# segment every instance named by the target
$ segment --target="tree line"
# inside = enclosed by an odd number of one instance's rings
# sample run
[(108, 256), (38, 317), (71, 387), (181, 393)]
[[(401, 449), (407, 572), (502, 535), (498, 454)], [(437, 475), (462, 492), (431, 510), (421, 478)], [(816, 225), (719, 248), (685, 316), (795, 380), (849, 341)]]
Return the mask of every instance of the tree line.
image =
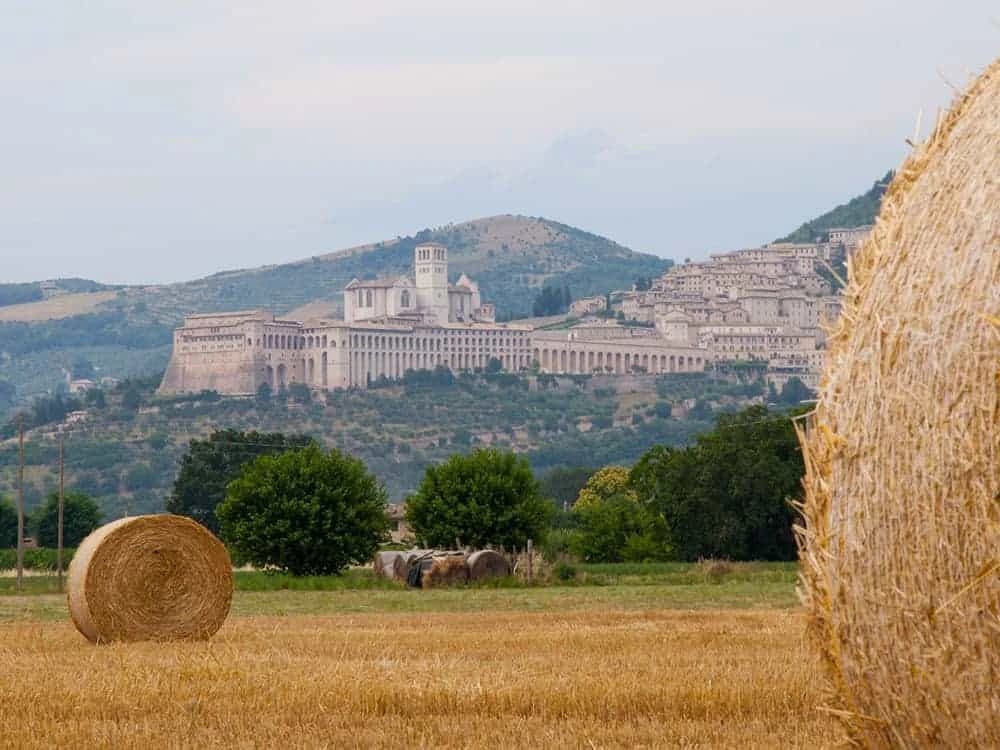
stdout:
[[(739, 413), (719, 416), (714, 428), (685, 448), (653, 447), (632, 468), (559, 469), (539, 481), (525, 457), (494, 448), (477, 449), (428, 467), (416, 491), (406, 499), (406, 520), (419, 544), (434, 546), (454, 545), (523, 547), (530, 538), (554, 555), (568, 553), (588, 561), (696, 560), (703, 558), (786, 560), (795, 559), (793, 498), (798, 497), (803, 465), (790, 414), (756, 406)], [(243, 559), (258, 565), (276, 566), (297, 573), (336, 572), (352, 562), (365, 562), (386, 538), (385, 489), (360, 460), (335, 450), (326, 451), (308, 437), (226, 430), (190, 443), (167, 507), (169, 511), (191, 516), (221, 536)]]
[(572, 302), (572, 296), (568, 286), (558, 287), (546, 285), (535, 298), (532, 305), (532, 314), (536, 317), (541, 317), (566, 313), (569, 309)]
[[(525, 456), (494, 448), (481, 448), (427, 467), (418, 488), (406, 499), (405, 519), (420, 545), (523, 548), (530, 538), (551, 556), (570, 555), (589, 562), (720, 559), (742, 560), (792, 560), (796, 555), (793, 527), (797, 517), (792, 501), (798, 496), (804, 468), (790, 414), (757, 405), (737, 414), (719, 415), (713, 428), (682, 448), (655, 446), (630, 467), (608, 466), (600, 469), (562, 468), (538, 479)], [(385, 487), (361, 460), (336, 450), (327, 450), (309, 436), (223, 430), (192, 441), (182, 460), (166, 510), (191, 517), (221, 537), (240, 561), (301, 574), (338, 573), (348, 565), (367, 562), (389, 535)], [(66, 494), (66, 547), (74, 546), (101, 521), (95, 503), (80, 492)], [(30, 517), (28, 527), (43, 546), (55, 545), (55, 493)], [(16, 544), (16, 516), (9, 502), (0, 502), (0, 547)]]

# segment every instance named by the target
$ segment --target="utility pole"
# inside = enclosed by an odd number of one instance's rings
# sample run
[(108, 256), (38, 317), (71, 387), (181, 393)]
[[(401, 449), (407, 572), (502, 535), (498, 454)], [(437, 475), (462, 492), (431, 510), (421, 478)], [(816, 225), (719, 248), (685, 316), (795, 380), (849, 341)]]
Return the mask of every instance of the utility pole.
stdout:
[(57, 534), (57, 566), (58, 588), (59, 592), (63, 593), (63, 556), (64, 512), (64, 437), (60, 429), (59, 456), (59, 488), (58, 511)]
[(17, 523), (17, 553), (16, 590), (21, 593), (23, 586), (24, 527), (24, 496), (23, 492), (24, 478), (24, 436), (23, 415), (19, 419), (19, 459), (18, 482)]

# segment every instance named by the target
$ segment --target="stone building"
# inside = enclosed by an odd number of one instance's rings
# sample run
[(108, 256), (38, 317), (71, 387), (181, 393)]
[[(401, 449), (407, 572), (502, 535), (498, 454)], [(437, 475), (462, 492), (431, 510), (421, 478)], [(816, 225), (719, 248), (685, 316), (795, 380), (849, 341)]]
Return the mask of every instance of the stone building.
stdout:
[(184, 325), (175, 331), (172, 356), (159, 391), (171, 394), (213, 390), (226, 395), (253, 395), (265, 383), (276, 391), (298, 382), (316, 389), (366, 387), (372, 380), (401, 378), (407, 369), (433, 369), (439, 365), (458, 371), (485, 367), (491, 359), (498, 359), (506, 371), (519, 371), (531, 367), (530, 327), (495, 323), (495, 306), (482, 303), (478, 285), (463, 274), (455, 284), (448, 284), (447, 247), (432, 243), (415, 247), (416, 278), (353, 280), (344, 289), (345, 320), (281, 321), (272, 313), (261, 310), (186, 316)]
[(675, 266), (654, 282), (650, 290), (619, 292), (621, 310), (627, 319), (640, 323), (653, 323), (661, 338), (673, 345), (689, 345), (706, 352), (706, 361), (757, 360), (770, 362), (768, 377), (779, 384), (794, 374), (814, 386), (822, 363), (827, 327), (840, 313), (840, 298), (831, 287), (830, 264), (841, 260), (869, 234), (871, 227), (831, 230), (828, 243), (780, 243), (710, 255), (708, 261)]
[(842, 245), (849, 254), (857, 249), (867, 238), (873, 229), (872, 224), (863, 226), (848, 228), (831, 228), (828, 232), (829, 242)]
[(688, 340), (669, 341), (652, 328), (631, 328), (610, 324), (559, 331), (537, 331), (526, 325), (495, 323), (495, 306), (482, 302), (478, 285), (464, 274), (449, 285), (447, 247), (425, 243), (415, 248), (415, 277), (351, 281), (344, 289), (345, 320), (284, 320), (261, 310), (190, 315), (175, 332), (172, 356), (159, 391), (166, 394), (189, 393), (211, 390), (227, 395), (254, 395), (265, 383), (275, 392), (298, 382), (314, 389), (365, 388), (374, 380), (401, 378), (407, 370), (430, 370), (440, 366), (456, 371), (482, 369), (495, 359), (506, 372), (528, 371), (534, 367), (549, 373), (582, 373), (689, 372), (703, 369), (711, 356)]

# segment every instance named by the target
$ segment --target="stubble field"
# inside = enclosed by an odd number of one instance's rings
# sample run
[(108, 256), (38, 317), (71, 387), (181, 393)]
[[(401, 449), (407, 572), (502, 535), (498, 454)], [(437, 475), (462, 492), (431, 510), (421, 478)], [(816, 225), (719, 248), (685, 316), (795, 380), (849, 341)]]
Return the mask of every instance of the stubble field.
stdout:
[(232, 617), (212, 642), (191, 644), (125, 644), (91, 647), (60, 614), (61, 600), (53, 596), (3, 597), (0, 603), (0, 744), (5, 747), (435, 747), (625, 747), (812, 748), (833, 746), (842, 739), (834, 721), (817, 708), (825, 702), (818, 667), (803, 639), (803, 615), (787, 599), (722, 598), (740, 608), (715, 608), (671, 595), (668, 585), (613, 588), (457, 591), (304, 591), (238, 592)]

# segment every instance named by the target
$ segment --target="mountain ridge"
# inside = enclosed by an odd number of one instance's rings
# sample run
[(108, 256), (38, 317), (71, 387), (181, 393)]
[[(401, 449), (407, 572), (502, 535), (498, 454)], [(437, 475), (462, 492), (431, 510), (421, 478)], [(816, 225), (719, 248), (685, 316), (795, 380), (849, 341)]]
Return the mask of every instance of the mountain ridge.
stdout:
[(807, 243), (826, 238), (828, 231), (833, 228), (855, 227), (873, 224), (880, 208), (882, 196), (895, 174), (894, 170), (890, 170), (879, 180), (875, 181), (869, 190), (817, 217), (803, 223), (795, 230), (784, 237), (774, 240), (778, 243), (787, 242)]

